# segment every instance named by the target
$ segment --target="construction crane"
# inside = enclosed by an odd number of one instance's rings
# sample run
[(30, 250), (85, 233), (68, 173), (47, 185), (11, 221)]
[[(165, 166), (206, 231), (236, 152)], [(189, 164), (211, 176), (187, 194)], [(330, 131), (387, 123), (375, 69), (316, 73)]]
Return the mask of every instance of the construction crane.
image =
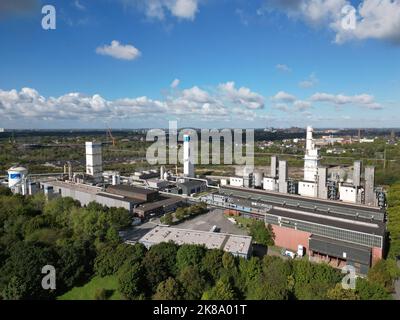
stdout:
[(107, 131), (107, 139), (109, 136), (112, 141), (112, 144), (115, 148), (116, 143), (116, 139), (113, 137), (112, 132), (110, 126)]

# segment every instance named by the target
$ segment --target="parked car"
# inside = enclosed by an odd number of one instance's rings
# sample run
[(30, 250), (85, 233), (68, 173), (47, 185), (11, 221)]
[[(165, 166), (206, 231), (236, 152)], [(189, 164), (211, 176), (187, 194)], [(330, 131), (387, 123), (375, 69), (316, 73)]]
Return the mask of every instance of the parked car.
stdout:
[(285, 249), (283, 249), (281, 253), (284, 256), (291, 257), (289, 258), (294, 259), (296, 257), (296, 253), (293, 252), (289, 250)]

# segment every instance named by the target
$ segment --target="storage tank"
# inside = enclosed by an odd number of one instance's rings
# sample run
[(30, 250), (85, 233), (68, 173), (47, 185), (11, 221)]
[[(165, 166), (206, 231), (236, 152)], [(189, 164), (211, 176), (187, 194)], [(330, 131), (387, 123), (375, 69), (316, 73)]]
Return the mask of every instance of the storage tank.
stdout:
[(8, 184), (9, 188), (12, 188), (21, 183), (22, 179), (27, 175), (28, 171), (26, 168), (22, 167), (11, 167), (8, 171)]
[(254, 186), (256, 187), (260, 187), (262, 186), (263, 176), (263, 172), (259, 171), (255, 171), (257, 172), (254, 172)]

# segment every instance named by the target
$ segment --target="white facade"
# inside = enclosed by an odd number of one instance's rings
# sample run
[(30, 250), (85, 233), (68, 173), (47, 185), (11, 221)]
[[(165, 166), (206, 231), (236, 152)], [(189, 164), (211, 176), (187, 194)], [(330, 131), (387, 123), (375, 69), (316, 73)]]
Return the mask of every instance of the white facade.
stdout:
[(348, 186), (340, 185), (339, 188), (339, 199), (344, 202), (355, 203), (357, 203), (357, 199), (358, 195), (357, 188), (353, 186)]
[(313, 128), (309, 126), (307, 127), (306, 146), (306, 151), (304, 161), (304, 180), (307, 181), (315, 182), (316, 180), (317, 172), (320, 160), (319, 151), (320, 150), (315, 147), (315, 144), (313, 138)]
[(230, 180), (230, 185), (233, 186), (239, 187), (243, 187), (244, 183), (244, 179), (239, 177), (231, 177)]
[(90, 142), (86, 142), (85, 146), (86, 148), (86, 174), (87, 174), (94, 177), (95, 178), (100, 178), (102, 175), (102, 147), (101, 143)]
[(27, 175), (28, 171), (26, 168), (22, 167), (11, 167), (8, 171), (8, 186), (11, 190), (12, 189), (16, 186), (21, 184), (26, 175)]
[(298, 187), (298, 191), (299, 195), (309, 197), (317, 197), (318, 195), (318, 185), (316, 182), (304, 181), (299, 181)]
[(184, 176), (189, 177), (194, 177), (194, 170), (193, 155), (191, 154), (190, 143), (190, 135), (184, 135), (183, 138), (184, 142), (183, 145), (184, 151), (183, 155), (184, 159)]
[(277, 180), (273, 178), (264, 177), (263, 182), (263, 188), (264, 190), (273, 191), (277, 191), (278, 189), (278, 187)]

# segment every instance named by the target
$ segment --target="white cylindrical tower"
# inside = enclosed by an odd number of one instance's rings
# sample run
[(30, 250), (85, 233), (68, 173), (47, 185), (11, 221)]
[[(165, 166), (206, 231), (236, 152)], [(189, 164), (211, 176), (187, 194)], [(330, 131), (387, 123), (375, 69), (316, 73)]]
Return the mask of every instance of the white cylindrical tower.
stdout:
[(8, 185), (10, 189), (14, 188), (16, 185), (20, 185), (22, 181), (25, 177), (27, 175), (28, 171), (26, 168), (22, 167), (11, 167), (8, 171)]
[(183, 137), (184, 142), (183, 145), (184, 150), (183, 154), (184, 166), (184, 176), (189, 177), (194, 177), (194, 170), (193, 155), (191, 154), (190, 141), (190, 135), (186, 134)]

